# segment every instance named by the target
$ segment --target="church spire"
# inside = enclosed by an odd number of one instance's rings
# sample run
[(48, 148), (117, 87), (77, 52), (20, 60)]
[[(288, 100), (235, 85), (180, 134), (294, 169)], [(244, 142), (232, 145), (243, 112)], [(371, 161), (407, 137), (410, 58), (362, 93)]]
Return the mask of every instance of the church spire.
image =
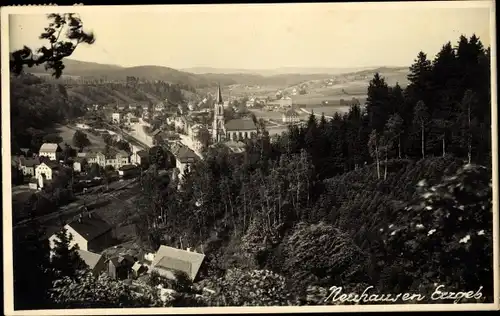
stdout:
[(216, 100), (216, 104), (221, 104), (223, 103), (221, 90), (220, 85), (219, 83), (218, 86)]

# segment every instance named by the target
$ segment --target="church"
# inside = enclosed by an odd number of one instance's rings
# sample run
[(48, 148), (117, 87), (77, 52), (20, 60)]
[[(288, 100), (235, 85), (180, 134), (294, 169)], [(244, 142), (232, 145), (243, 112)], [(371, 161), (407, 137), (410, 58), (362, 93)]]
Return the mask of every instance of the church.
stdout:
[(229, 141), (237, 141), (245, 139), (249, 139), (253, 136), (257, 134), (257, 128), (253, 120), (247, 118), (239, 119), (233, 119), (226, 122), (224, 116), (224, 104), (220, 87), (219, 84), (214, 107), (214, 117), (212, 131), (212, 138), (214, 143)]

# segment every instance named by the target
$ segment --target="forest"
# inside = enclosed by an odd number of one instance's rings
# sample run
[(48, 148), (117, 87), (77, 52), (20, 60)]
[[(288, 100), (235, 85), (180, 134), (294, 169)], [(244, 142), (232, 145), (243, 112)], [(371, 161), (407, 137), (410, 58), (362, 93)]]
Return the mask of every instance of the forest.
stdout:
[[(331, 286), (341, 286), (345, 292), (361, 292), (370, 285), (379, 293), (431, 293), (438, 283), (451, 291), (482, 289), (482, 297), (459, 302), (493, 302), (492, 223), (490, 50), (474, 35), (469, 38), (461, 36), (456, 45), (446, 43), (432, 61), (421, 51), (410, 68), (409, 85), (403, 90), (399, 85), (388, 86), (378, 73), (369, 83), (366, 109), (356, 105), (345, 115), (337, 115), (330, 120), (312, 115), (303, 127), (293, 127), (275, 140), (271, 140), (266, 130), (261, 125), (256, 139), (248, 140), (245, 154), (235, 156), (223, 146), (216, 146), (207, 152), (205, 158), (191, 166), (178, 190), (176, 181), (166, 182), (153, 172), (144, 174), (141, 180), (143, 192), (130, 219), (134, 221), (143, 247), (154, 252), (160, 244), (202, 250), (206, 256), (199, 283), (178, 285), (180, 293), (167, 303), (160, 302), (154, 293), (138, 296), (124, 284), (103, 278), (94, 279), (87, 274), (62, 273), (63, 269), (48, 262), (46, 245), (40, 242), (41, 233), (35, 223), (29, 232), (14, 239), (15, 297), (18, 305), (33, 309), (42, 306), (86, 307), (311, 305), (324, 304)], [(198, 286), (212, 288), (215, 294), (196, 296)], [(422, 303), (452, 303), (448, 301), (431, 300), (428, 294)], [(33, 279), (42, 280), (33, 286)]]

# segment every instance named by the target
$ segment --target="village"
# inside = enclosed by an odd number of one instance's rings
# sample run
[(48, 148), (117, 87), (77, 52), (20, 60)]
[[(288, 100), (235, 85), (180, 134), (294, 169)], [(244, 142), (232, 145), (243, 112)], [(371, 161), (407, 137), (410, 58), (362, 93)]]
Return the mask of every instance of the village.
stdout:
[[(144, 284), (153, 271), (169, 279), (174, 278), (172, 271), (179, 270), (185, 272), (192, 281), (196, 280), (204, 259), (203, 249), (186, 248), (180, 249), (163, 245), (155, 252), (145, 251), (132, 241), (134, 232), (120, 233), (124, 229), (116, 218), (121, 217), (119, 210), (109, 211), (113, 207), (119, 209), (114, 200), (133, 200), (138, 187), (138, 180), (144, 174), (151, 171), (152, 165), (159, 169), (159, 173), (177, 182), (179, 190), (184, 175), (192, 163), (203, 158), (204, 152), (211, 146), (221, 143), (237, 155), (245, 152), (245, 141), (257, 135), (259, 122), (251, 118), (249, 110), (257, 108), (282, 114), (281, 121), (269, 119), (265, 120), (266, 127), (283, 126), (300, 123), (300, 115), (293, 109), (291, 99), (287, 97), (271, 102), (256, 99), (244, 100), (245, 111), (230, 101), (224, 100), (219, 86), (211, 103), (206, 98), (195, 106), (193, 102), (177, 105), (165, 100), (156, 104), (114, 104), (89, 106), (85, 116), (67, 125), (74, 132), (72, 140), (74, 148), (67, 143), (43, 143), (37, 153), (22, 147), (19, 154), (12, 157), (12, 165), (23, 176), (23, 182), (13, 186), (13, 196), (45, 193), (54, 196), (54, 190), (69, 190), (67, 201), (58, 200), (59, 205), (43, 214), (37, 214), (37, 220), (51, 221), (48, 238), (52, 248), (62, 228), (73, 237), (69, 247), (78, 246), (78, 253), (94, 274), (98, 275), (104, 272), (113, 279), (126, 281), (139, 287)], [(151, 160), (160, 147), (166, 154), (166, 162), (159, 165)], [(15, 225), (21, 226), (32, 220), (27, 214), (14, 214)], [(100, 139), (105, 144), (104, 149), (91, 144), (91, 140)], [(233, 113), (244, 112), (244, 115), (235, 115), (231, 118), (224, 117), (228, 109)], [(169, 293), (170, 289), (160, 288), (162, 294)], [(104, 203), (109, 207), (100, 207)]]

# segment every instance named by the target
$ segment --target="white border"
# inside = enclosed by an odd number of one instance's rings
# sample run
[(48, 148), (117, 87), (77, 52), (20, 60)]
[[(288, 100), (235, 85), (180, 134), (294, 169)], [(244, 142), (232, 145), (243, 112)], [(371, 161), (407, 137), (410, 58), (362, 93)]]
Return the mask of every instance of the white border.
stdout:
[[(4, 263), (4, 311), (6, 315), (98, 315), (102, 314), (117, 315), (122, 313), (133, 314), (180, 314), (201, 313), (205, 314), (222, 313), (274, 313), (339, 312), (400, 311), (433, 311), (492, 310), (498, 309), (500, 301), (499, 281), (499, 246), (498, 179), (497, 109), (496, 50), (496, 22), (494, 0), (475, 1), (405, 2), (375, 3), (344, 3), (276, 4), (189, 5), (106, 6), (14, 6), (1, 8), (1, 34), (2, 130), (3, 217), (4, 241), (3, 245)], [(492, 167), (494, 171), (492, 176), (493, 190), (493, 228), (494, 289), (495, 297), (494, 303), (488, 304), (419, 304), (335, 306), (255, 307), (218, 307), (196, 308), (173, 308), (87, 309), (52, 310), (13, 311), (12, 239), (12, 217), (10, 211), (12, 207), (11, 190), (10, 146), (6, 146), (10, 139), (10, 110), (9, 49), (9, 14), (40, 14), (61, 12), (88, 12), (97, 10), (130, 13), (167, 11), (171, 12), (188, 11), (198, 11), (208, 7), (213, 12), (222, 7), (227, 12), (228, 7), (233, 10), (250, 10), (256, 6), (267, 6), (271, 9), (276, 9), (284, 5), (293, 6), (302, 12), (306, 10), (322, 10), (326, 9), (345, 10), (392, 10), (428, 8), (490, 8), (491, 12), (490, 25), (490, 43), (492, 60), (491, 67), (492, 107), (491, 111), (492, 119)]]

